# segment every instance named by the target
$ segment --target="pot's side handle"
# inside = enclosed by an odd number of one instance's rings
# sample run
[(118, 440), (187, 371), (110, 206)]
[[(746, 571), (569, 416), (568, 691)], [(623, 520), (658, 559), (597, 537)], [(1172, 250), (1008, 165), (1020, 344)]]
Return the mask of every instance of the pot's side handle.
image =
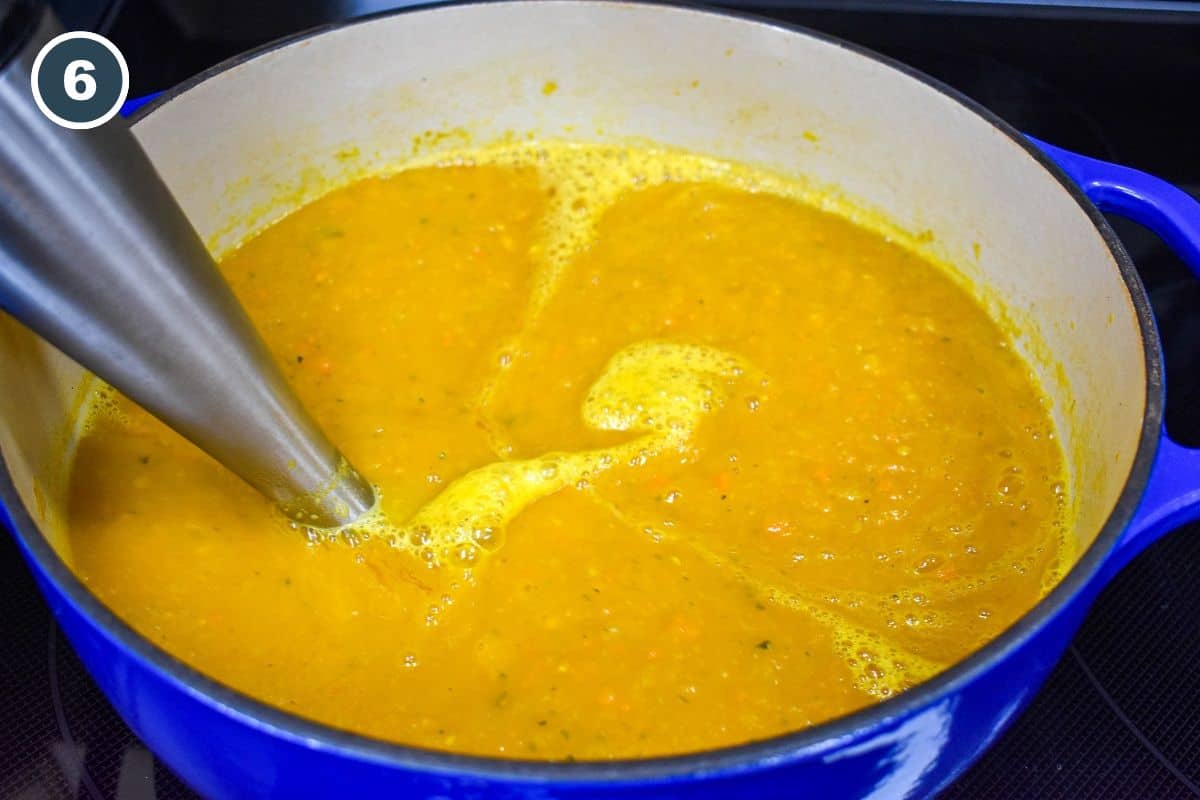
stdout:
[(1118, 544), (1111, 565), (1114, 570), (1120, 569), (1144, 548), (1164, 534), (1189, 522), (1200, 519), (1200, 450), (1188, 448), (1174, 442), (1163, 432), (1152, 473), (1141, 503), (1134, 519)]
[[(1170, 183), (1137, 170), (1084, 156), (1029, 138), (1058, 164), (1100, 210), (1128, 218), (1152, 230), (1200, 277), (1200, 202)], [(1119, 569), (1149, 544), (1168, 531), (1200, 518), (1200, 450), (1187, 448), (1171, 440), (1164, 431), (1145, 493), (1134, 519), (1118, 544), (1111, 563), (1113, 569)]]

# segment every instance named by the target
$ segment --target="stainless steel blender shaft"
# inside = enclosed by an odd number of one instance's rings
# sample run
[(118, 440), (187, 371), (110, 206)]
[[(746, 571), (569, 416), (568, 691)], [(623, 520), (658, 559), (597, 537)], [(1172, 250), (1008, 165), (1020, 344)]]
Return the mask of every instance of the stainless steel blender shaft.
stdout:
[(352, 521), (375, 503), (371, 487), (345, 460), (303, 408), (185, 216), (124, 121), (118, 117), (92, 130), (64, 130), (42, 115), (32, 97), (30, 78), (33, 61), (40, 47), (61, 30), (46, 11), (23, 46), (0, 70), (0, 307), (174, 428), (275, 502), (291, 517), (312, 526), (331, 527)]

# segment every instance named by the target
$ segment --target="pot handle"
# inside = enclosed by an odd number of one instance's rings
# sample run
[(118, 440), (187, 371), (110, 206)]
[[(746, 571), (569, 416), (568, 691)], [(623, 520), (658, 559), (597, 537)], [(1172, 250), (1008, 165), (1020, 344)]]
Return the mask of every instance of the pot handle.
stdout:
[[(1080, 155), (1029, 137), (1031, 141), (1056, 162), (1100, 210), (1121, 216), (1143, 225), (1155, 233), (1200, 277), (1200, 202), (1170, 183), (1135, 169)], [(1200, 519), (1200, 450), (1185, 447), (1171, 440), (1164, 429), (1147, 486), (1137, 512), (1116, 547), (1111, 566), (1115, 573), (1143, 549), (1164, 534), (1186, 523)]]

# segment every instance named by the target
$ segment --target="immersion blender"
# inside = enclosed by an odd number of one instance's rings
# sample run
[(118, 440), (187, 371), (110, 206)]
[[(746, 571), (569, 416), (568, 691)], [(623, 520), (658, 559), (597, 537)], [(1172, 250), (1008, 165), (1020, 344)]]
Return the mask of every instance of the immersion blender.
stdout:
[(292, 519), (312, 527), (333, 527), (352, 522), (375, 504), (372, 488), (339, 452), (300, 403), (191, 224), (124, 121), (119, 115), (91, 130), (70, 130), (49, 120), (32, 97), (31, 74), (38, 51), (62, 30), (50, 12), (19, 1), (6, 12), (0, 1), (0, 307), (176, 430), (275, 502)]

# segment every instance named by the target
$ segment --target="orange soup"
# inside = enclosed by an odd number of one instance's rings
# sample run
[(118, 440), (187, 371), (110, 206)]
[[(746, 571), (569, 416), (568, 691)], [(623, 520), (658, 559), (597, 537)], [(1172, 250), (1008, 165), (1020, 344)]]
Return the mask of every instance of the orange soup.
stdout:
[(1073, 556), (1065, 539), (1064, 463), (1043, 395), (1007, 333), (952, 273), (827, 197), (749, 168), (663, 150), (540, 143), (466, 153), (346, 185), (277, 221), (223, 258), (222, 269), (310, 410), (355, 465), (378, 487), (383, 510), (373, 520), (341, 532), (299, 530), (238, 479), (131, 403), (102, 390), (74, 455), (68, 526), (75, 571), (108, 606), (155, 643), (223, 683), (298, 715), (379, 738), (428, 748), (525, 759), (589, 760), (673, 754), (740, 743), (808, 727), (894, 695), (950, 666), (1010, 625), (1051, 587)]

